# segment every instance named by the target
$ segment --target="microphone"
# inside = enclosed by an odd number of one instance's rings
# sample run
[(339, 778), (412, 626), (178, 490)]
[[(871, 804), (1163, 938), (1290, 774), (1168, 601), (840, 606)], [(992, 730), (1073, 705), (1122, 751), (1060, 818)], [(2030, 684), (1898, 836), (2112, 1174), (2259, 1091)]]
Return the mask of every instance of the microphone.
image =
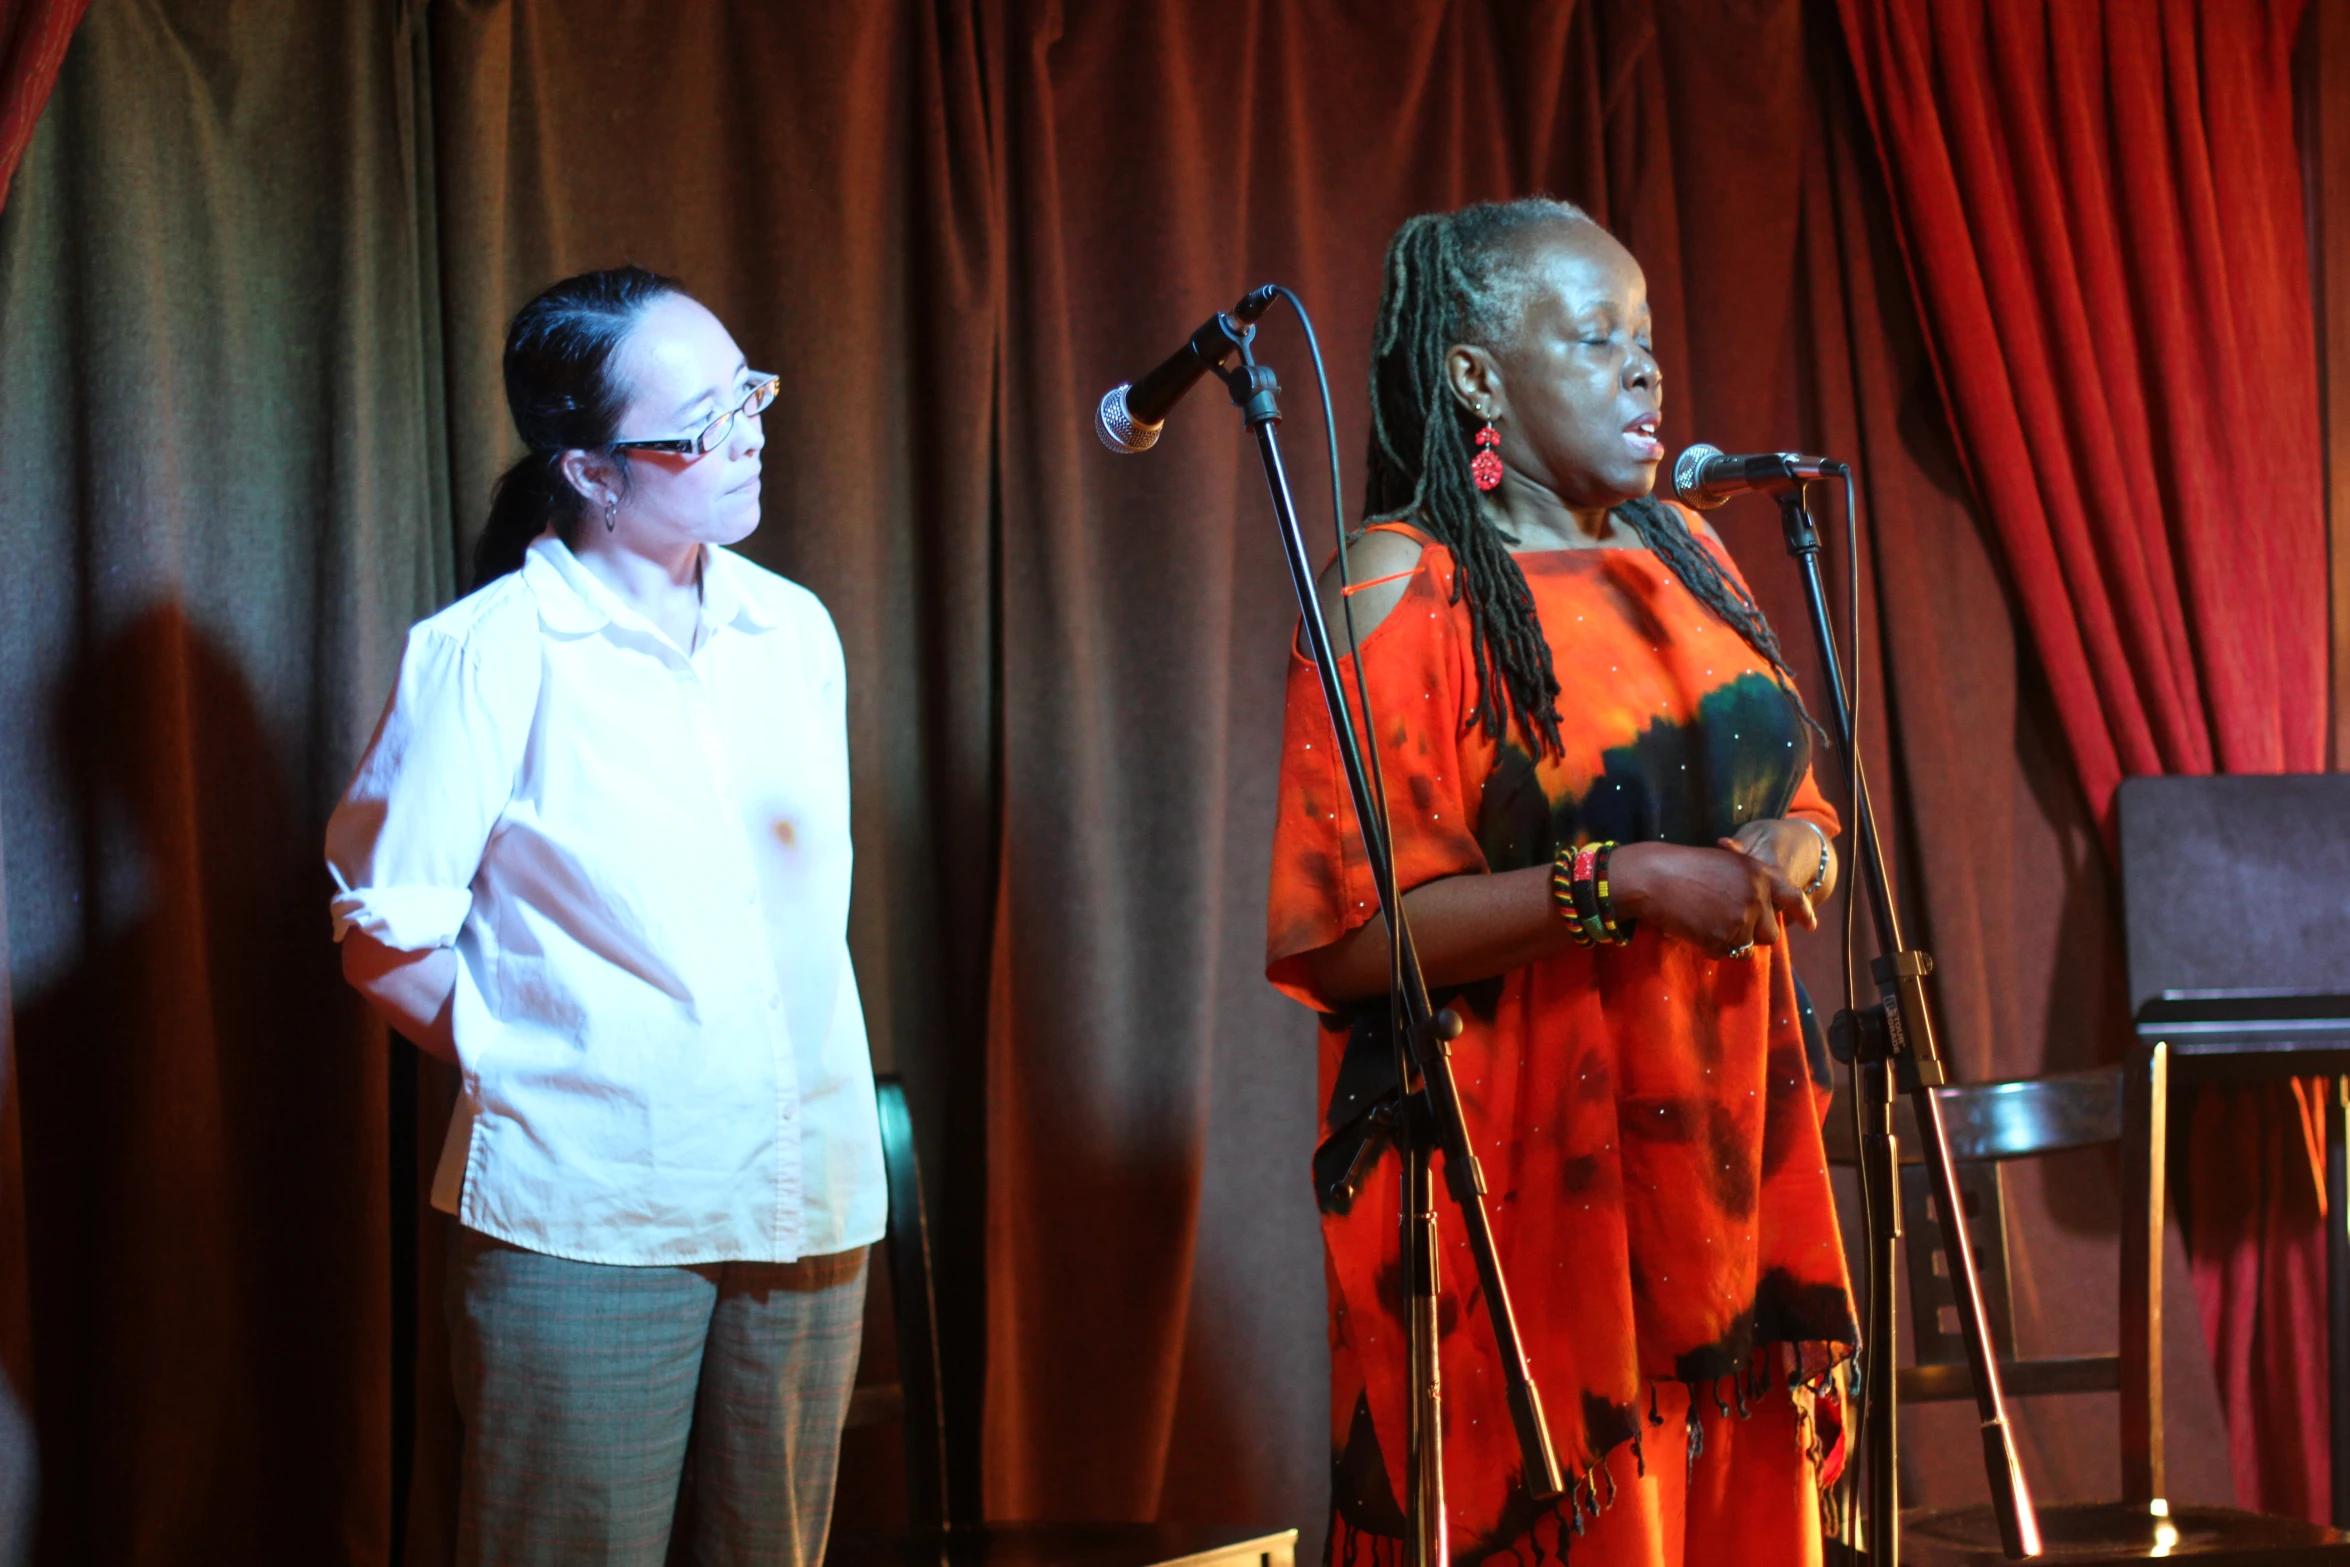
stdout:
[(1750, 492), (1777, 492), (1792, 489), (1802, 483), (1847, 476), (1847, 465), (1834, 460), (1792, 453), (1727, 455), (1709, 444), (1695, 444), (1684, 450), (1674, 463), (1671, 482), (1675, 499), (1698, 510), (1717, 508), (1735, 494)]
[(1136, 382), (1119, 384), (1103, 396), (1097, 414), (1097, 432), (1105, 445), (1117, 453), (1136, 453), (1150, 449), (1158, 439), (1167, 413), (1201, 376), (1227, 359), (1249, 336), (1255, 322), (1277, 298), (1277, 286), (1268, 284), (1249, 293), (1228, 313), (1220, 313), (1202, 324), (1183, 346)]

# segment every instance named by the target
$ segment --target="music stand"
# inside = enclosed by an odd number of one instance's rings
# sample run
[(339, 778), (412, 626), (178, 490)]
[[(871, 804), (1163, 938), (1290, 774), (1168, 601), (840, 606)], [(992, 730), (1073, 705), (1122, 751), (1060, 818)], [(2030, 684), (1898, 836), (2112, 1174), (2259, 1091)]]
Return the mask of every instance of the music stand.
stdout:
[[(2345, 1095), (2350, 1075), (2350, 775), (2315, 775), (2133, 778), (2122, 783), (2117, 803), (2130, 1003), (2139, 1044), (2128, 1081), (2136, 1094), (2151, 1045), (2168, 1043), (2172, 1081), (2240, 1083), (2284, 1076), (2329, 1077), (2325, 1098), (2331, 1522), (2350, 1528), (2350, 1152), (2345, 1141)], [(2159, 1495), (2162, 1433), (2156, 1430), (2149, 1455), (2125, 1454), (2125, 1491)], [(2149, 1237), (2125, 1236), (2125, 1243), (2159, 1245), (2159, 1230)]]

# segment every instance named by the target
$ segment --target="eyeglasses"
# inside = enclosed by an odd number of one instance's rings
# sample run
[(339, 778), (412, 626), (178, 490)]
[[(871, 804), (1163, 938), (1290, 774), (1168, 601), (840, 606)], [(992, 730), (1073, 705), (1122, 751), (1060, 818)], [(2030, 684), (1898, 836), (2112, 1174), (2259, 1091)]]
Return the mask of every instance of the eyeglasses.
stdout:
[(758, 417), (779, 394), (780, 376), (766, 375), (757, 382), (739, 405), (714, 419), (694, 437), (654, 440), (622, 440), (611, 443), (611, 449), (667, 452), (690, 456), (707, 455), (726, 441), (738, 417)]

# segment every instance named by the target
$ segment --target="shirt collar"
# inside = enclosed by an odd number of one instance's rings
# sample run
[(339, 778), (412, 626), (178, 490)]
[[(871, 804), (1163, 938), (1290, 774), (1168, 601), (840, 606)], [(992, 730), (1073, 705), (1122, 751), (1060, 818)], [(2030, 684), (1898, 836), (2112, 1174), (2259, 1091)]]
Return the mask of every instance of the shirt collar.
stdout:
[(750, 631), (773, 630), (779, 623), (771, 606), (750, 586), (743, 561), (729, 550), (705, 545), (702, 583), (705, 620), (711, 625), (737, 624)]
[[(650, 630), (644, 619), (583, 565), (567, 546), (550, 533), (535, 539), (527, 550), (522, 574), (537, 601), (542, 623), (559, 633), (590, 634), (613, 622)], [(778, 623), (771, 608), (745, 583), (742, 562), (729, 551), (707, 545), (703, 547), (702, 592), (703, 622), (710, 627), (733, 624), (755, 631), (772, 630)]]
[(534, 540), (528, 547), (522, 569), (523, 582), (532, 590), (543, 625), (553, 631), (572, 634), (591, 634), (615, 618), (615, 612), (623, 606), (581, 566), (566, 546), (550, 532)]

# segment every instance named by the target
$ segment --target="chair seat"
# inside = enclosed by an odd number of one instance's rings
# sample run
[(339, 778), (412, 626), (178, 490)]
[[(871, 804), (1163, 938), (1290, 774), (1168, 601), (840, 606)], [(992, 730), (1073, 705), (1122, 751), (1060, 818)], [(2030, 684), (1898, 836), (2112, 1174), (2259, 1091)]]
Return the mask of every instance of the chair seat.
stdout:
[[(2179, 1558), (2203, 1567), (2350, 1567), (2350, 1535), (2306, 1522), (2216, 1507), (2172, 1505), (2165, 1516), (2140, 1503), (2045, 1504), (2037, 1510), (2046, 1553), (2038, 1560), (2075, 1567)], [(1994, 1514), (1988, 1505), (1904, 1512), (1901, 1556), (1906, 1567), (2007, 1567)]]
[(835, 1536), (826, 1554), (826, 1567), (1293, 1567), (1297, 1531), (1172, 1524), (1077, 1523), (993, 1523), (980, 1527), (921, 1535)]

